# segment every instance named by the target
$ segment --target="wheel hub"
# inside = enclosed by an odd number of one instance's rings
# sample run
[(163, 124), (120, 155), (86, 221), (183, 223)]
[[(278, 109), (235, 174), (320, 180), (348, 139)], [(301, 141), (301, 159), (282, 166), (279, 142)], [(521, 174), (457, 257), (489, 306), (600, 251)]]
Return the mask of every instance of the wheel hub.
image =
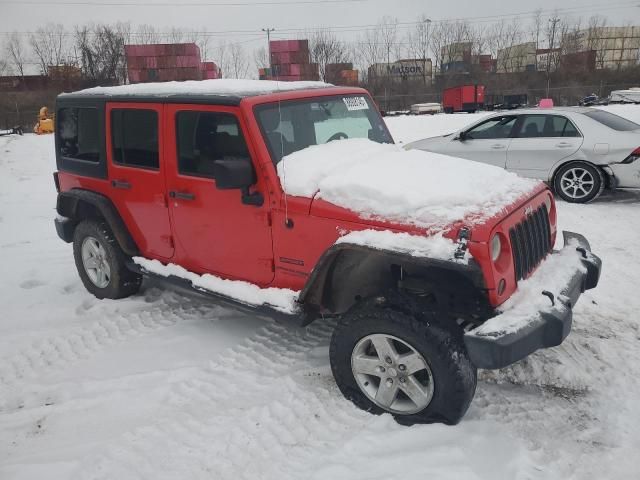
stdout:
[(100, 242), (94, 237), (88, 236), (82, 241), (81, 251), (82, 261), (85, 272), (92, 283), (99, 288), (106, 288), (109, 284), (111, 276), (110, 267), (106, 257), (106, 251)]
[(424, 358), (418, 351), (405, 341), (393, 336), (384, 334), (372, 334), (361, 339), (355, 347), (352, 353), (352, 371), (355, 379), (362, 392), (373, 402), (380, 407), (392, 413), (409, 414), (416, 413), (424, 409), (431, 401), (434, 389), (433, 378), (429, 365)]

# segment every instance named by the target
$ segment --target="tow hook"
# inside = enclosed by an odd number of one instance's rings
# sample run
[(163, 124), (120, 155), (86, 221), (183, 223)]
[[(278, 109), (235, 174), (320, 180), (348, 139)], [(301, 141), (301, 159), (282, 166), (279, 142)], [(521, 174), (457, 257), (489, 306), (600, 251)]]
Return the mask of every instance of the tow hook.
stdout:
[(541, 293), (545, 296), (549, 298), (551, 302), (552, 306), (555, 306), (555, 298), (553, 293), (547, 290), (543, 290)]
[(454, 259), (463, 259), (468, 248), (468, 242), (470, 238), (470, 230), (466, 227), (462, 227), (459, 232), (457, 241), (458, 245), (454, 254)]

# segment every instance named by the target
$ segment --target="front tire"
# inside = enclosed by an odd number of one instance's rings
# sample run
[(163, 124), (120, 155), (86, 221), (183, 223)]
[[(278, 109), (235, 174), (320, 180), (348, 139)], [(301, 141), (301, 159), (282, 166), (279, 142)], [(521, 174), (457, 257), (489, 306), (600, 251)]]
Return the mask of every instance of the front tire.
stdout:
[(605, 180), (603, 172), (595, 166), (586, 162), (578, 161), (568, 163), (560, 167), (555, 175), (553, 184), (555, 193), (564, 200), (571, 203), (588, 203), (599, 197), (604, 189), (605, 185)]
[(126, 266), (127, 257), (120, 247), (107, 224), (102, 221), (92, 219), (83, 221), (77, 225), (74, 232), (73, 249), (76, 266), (81, 279), (86, 289), (99, 299), (117, 299), (127, 297), (138, 292), (142, 282), (142, 276), (130, 271)]
[(456, 324), (449, 326), (438, 322), (435, 316), (428, 313), (416, 314), (404, 311), (380, 299), (374, 299), (357, 306), (343, 316), (332, 336), (330, 350), (331, 367), (336, 382), (342, 393), (358, 407), (375, 414), (391, 413), (399, 423), (405, 424), (441, 422), (447, 424), (456, 424), (464, 416), (475, 394), (477, 371), (467, 355), (462, 338), (462, 332)]

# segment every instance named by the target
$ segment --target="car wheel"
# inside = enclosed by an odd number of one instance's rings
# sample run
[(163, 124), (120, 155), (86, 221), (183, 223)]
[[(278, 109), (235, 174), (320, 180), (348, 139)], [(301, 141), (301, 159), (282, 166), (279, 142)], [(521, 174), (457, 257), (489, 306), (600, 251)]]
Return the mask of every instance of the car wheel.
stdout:
[(77, 225), (74, 232), (73, 248), (75, 263), (81, 279), (86, 289), (100, 300), (106, 298), (113, 299), (124, 298), (135, 293), (139, 290), (142, 280), (141, 275), (131, 272), (126, 266), (127, 257), (121, 249), (107, 224), (97, 220), (86, 220)]
[(555, 193), (567, 202), (576, 203), (587, 203), (592, 201), (599, 197), (605, 186), (605, 179), (602, 171), (593, 165), (586, 162), (572, 162), (560, 167), (555, 176), (553, 184)]
[(377, 299), (361, 304), (342, 317), (332, 336), (330, 350), (331, 368), (337, 384), (342, 393), (358, 407), (375, 414), (391, 413), (399, 423), (409, 425), (416, 423), (435, 423), (457, 424), (465, 414), (475, 393), (477, 378), (476, 368), (469, 359), (458, 326), (449, 327), (437, 323), (434, 318), (421, 318), (404, 312)]

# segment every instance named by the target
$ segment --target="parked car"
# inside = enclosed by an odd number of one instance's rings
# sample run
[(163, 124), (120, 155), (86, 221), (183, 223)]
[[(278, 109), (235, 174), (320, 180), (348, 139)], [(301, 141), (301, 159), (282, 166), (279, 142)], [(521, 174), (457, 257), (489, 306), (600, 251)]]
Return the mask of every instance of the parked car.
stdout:
[[(316, 151), (349, 145), (357, 137), (370, 149), (391, 150), (392, 138), (366, 89), (331, 87), (309, 88), (308, 83), (213, 80), (97, 88), (59, 96), (56, 103), (57, 234), (72, 245), (76, 268), (86, 289), (98, 298), (119, 299), (138, 292), (144, 274), (193, 289), (228, 307), (308, 324), (320, 317), (339, 317), (329, 349), (332, 372), (340, 390), (359, 407), (374, 413), (390, 412), (401, 422), (459, 422), (476, 392), (476, 368), (500, 368), (524, 358), (535, 350), (560, 344), (570, 331), (573, 306), (583, 291), (597, 286), (601, 263), (582, 236), (565, 232), (563, 255), (555, 255), (556, 211), (553, 196), (543, 184), (510, 178), (521, 190), (517, 196), (500, 184), (487, 185), (483, 198), (502, 199), (492, 216), (468, 218), (462, 213), (468, 199), (459, 200), (450, 222), (437, 229), (405, 220), (392, 223), (330, 202), (312, 186), (310, 193), (285, 196), (279, 170), (281, 163), (307, 151), (312, 176), (329, 168), (338, 168), (335, 156), (315, 162)], [(533, 277), (546, 256), (562, 273), (548, 288), (548, 307), (521, 297), (514, 319), (496, 310), (517, 291), (519, 282)], [(397, 175), (387, 188), (406, 190), (414, 200), (425, 189), (408, 174)], [(437, 212), (451, 212), (449, 203), (426, 195), (419, 212), (436, 203)], [(368, 174), (383, 180), (395, 172), (376, 164), (363, 166)], [(442, 187), (441, 198), (461, 183), (452, 171), (446, 184), (439, 178), (433, 181)], [(417, 157), (394, 146), (389, 164), (398, 168), (397, 156)], [(353, 175), (366, 190), (367, 175)], [(378, 244), (362, 241), (372, 236), (384, 241)]]
[(443, 112), (442, 111), (442, 107), (440, 103), (434, 102), (428, 103), (420, 103), (411, 105), (410, 109), (410, 113), (414, 115), (418, 115), (429, 114), (431, 115)]
[(498, 166), (526, 177), (540, 179), (551, 185), (556, 194), (567, 202), (584, 203), (592, 201), (600, 195), (604, 188), (640, 188), (640, 125), (607, 111), (585, 107), (559, 107), (551, 109), (525, 109), (514, 112), (493, 114), (452, 134), (420, 140), (409, 144), (405, 148), (437, 152)]

